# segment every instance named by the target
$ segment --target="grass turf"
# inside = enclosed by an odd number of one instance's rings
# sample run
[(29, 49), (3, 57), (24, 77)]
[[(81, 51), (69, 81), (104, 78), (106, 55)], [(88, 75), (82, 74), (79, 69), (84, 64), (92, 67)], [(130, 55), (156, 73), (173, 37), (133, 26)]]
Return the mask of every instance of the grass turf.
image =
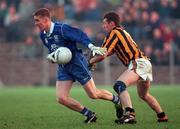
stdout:
[[(143, 101), (138, 98), (135, 86), (128, 89), (129, 90), (136, 113), (137, 124), (131, 125), (117, 125), (114, 123), (115, 115), (115, 111), (112, 103), (110, 102), (99, 100), (93, 100), (88, 98), (85, 93), (81, 87), (75, 86), (71, 92), (71, 96), (75, 98), (83, 104), (94, 111), (98, 114), (98, 119), (96, 123), (87, 125), (83, 123), (84, 118), (83, 116), (64, 107), (58, 104), (57, 103), (55, 97), (55, 88), (0, 88), (0, 129), (125, 129), (123, 128), (130, 129), (180, 129), (180, 104), (179, 99), (180, 87), (176, 86), (153, 86), (150, 92), (158, 99), (166, 113), (168, 114), (169, 119), (169, 123), (156, 123), (156, 115)], [(98, 87), (103, 88), (112, 91), (112, 87)]]

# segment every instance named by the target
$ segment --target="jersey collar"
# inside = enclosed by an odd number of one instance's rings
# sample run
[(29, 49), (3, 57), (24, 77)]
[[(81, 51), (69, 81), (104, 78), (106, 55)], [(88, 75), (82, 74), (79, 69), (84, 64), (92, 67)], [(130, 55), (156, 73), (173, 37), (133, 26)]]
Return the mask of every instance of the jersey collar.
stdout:
[(44, 33), (45, 34), (49, 37), (53, 32), (55, 23), (51, 22), (50, 30), (48, 34), (45, 30)]

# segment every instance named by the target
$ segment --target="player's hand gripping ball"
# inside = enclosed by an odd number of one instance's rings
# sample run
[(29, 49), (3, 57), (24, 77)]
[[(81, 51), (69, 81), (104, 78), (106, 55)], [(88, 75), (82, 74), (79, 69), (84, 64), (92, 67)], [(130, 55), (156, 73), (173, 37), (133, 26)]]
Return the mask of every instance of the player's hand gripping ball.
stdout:
[(59, 47), (55, 52), (54, 57), (56, 61), (56, 63), (61, 64), (66, 64), (70, 62), (72, 58), (72, 53), (69, 48), (65, 47)]

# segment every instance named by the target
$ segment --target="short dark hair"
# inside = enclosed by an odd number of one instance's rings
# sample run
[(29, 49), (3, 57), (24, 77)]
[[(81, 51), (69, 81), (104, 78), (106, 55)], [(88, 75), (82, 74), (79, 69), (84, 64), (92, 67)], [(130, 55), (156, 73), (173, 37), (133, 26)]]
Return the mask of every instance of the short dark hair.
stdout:
[(50, 18), (51, 16), (50, 17), (50, 13), (49, 9), (45, 8), (41, 8), (37, 10), (33, 13), (33, 16), (39, 16), (46, 17)]
[(107, 19), (107, 22), (114, 22), (116, 26), (118, 26), (120, 21), (120, 18), (118, 14), (114, 12), (109, 12), (104, 15), (104, 19)]

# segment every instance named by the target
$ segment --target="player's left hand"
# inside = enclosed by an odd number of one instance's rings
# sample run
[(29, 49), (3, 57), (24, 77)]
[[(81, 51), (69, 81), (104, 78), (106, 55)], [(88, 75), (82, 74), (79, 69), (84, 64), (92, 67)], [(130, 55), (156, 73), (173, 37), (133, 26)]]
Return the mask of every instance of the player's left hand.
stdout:
[(95, 63), (91, 64), (89, 63), (88, 67), (90, 71), (94, 71), (96, 68), (96, 64)]
[(55, 58), (55, 52), (51, 52), (53, 53), (48, 54), (46, 58), (49, 62), (54, 63), (56, 63), (57, 62)]

